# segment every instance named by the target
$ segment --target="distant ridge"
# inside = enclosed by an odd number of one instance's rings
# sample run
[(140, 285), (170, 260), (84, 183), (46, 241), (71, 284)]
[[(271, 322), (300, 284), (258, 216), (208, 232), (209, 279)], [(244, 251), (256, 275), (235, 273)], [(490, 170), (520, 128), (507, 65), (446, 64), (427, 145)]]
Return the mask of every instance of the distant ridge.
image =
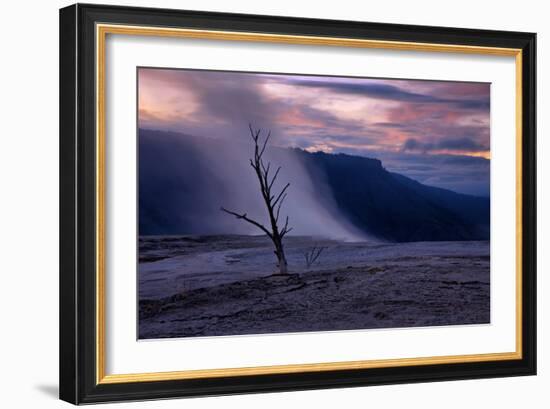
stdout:
[(449, 190), (424, 185), (400, 174), (388, 172), (379, 160), (347, 155), (333, 155), (320, 152), (312, 153), (297, 151), (297, 155), (302, 155), (312, 172), (320, 170), (324, 172), (340, 210), (349, 217), (352, 224), (365, 231), (387, 240), (402, 242), (416, 241), (485, 240), (489, 238), (489, 220), (490, 212), (489, 199), (456, 193)]
[[(327, 187), (319, 190), (318, 195), (331, 194), (339, 211), (346, 220), (357, 229), (385, 240), (398, 242), (429, 241), (488, 240), (490, 230), (490, 203), (488, 198), (472, 196), (425, 185), (402, 175), (385, 170), (380, 160), (343, 154), (312, 153), (296, 148), (273, 148), (280, 154), (294, 155), (302, 164), (314, 181), (321, 177)], [(139, 230), (141, 235), (158, 234), (193, 234), (198, 232), (198, 221), (221, 217), (216, 204), (221, 200), (215, 196), (220, 195), (227, 189), (207, 163), (201, 160), (201, 155), (207, 154), (214, 158), (218, 152), (235, 151), (235, 144), (210, 138), (201, 138), (164, 131), (139, 130)], [(197, 203), (213, 204), (211, 208), (207, 206), (197, 206)]]

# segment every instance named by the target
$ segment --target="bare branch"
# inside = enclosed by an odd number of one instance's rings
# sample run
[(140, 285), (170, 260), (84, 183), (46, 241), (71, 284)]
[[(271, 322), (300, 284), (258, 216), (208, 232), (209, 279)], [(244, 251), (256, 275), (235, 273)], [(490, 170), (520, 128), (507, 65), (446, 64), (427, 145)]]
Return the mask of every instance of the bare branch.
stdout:
[(223, 207), (221, 207), (220, 210), (234, 216), (238, 219), (241, 219), (246, 221), (251, 224), (252, 224), (257, 227), (264, 231), (269, 237), (272, 237), (272, 234), (268, 229), (258, 222), (252, 219), (248, 218), (246, 213), (242, 214), (237, 213), (233, 211), (226, 209)]
[(254, 142), (257, 142), (259, 134), (259, 130), (258, 132), (255, 132), (251, 124), (249, 122), (249, 128), (251, 136)]
[(276, 171), (271, 181), (268, 186), (269, 188), (270, 189), (271, 189), (278, 175), (280, 170), (281, 170), (281, 166), (279, 166)]
[(272, 205), (275, 206), (277, 203), (281, 198), (290, 185), (290, 183), (287, 183), (283, 189), (281, 191)]
[(265, 150), (268, 142), (271, 136), (271, 131), (269, 131), (267, 136), (264, 142), (260, 152), (259, 155), (260, 159), (262, 157)]
[(276, 216), (275, 219), (277, 223), (279, 219), (280, 210), (282, 205), (284, 201), (287, 196), (287, 194), (285, 193), (278, 204), (276, 214)]
[(263, 176), (266, 182), (267, 182), (271, 164), (272, 163), (268, 162), (267, 167), (265, 165), (263, 161), (260, 162), (262, 168), (263, 174)]
[(327, 247), (320, 247), (314, 246), (311, 250), (305, 253), (304, 255), (306, 262), (306, 267), (309, 268), (317, 261), (321, 254), (326, 248)]
[(284, 233), (281, 233), (281, 238), (285, 237), (287, 233), (288, 233), (293, 230), (292, 226), (291, 228), (286, 229), (282, 232)]
[(286, 234), (292, 230), (292, 228), (288, 228), (289, 217), (287, 215), (286, 219), (285, 224), (283, 228), (280, 233), (281, 238), (283, 238)]

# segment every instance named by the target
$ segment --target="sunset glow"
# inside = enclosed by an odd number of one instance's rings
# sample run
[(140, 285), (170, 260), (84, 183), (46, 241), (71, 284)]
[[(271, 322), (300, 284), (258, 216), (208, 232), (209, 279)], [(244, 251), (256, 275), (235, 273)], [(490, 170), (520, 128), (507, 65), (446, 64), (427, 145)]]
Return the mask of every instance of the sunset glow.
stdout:
[[(422, 182), (437, 179), (432, 172), (447, 173), (449, 181), (438, 185), (485, 196), (489, 189), (489, 163), (481, 159), (490, 159), (490, 84), (456, 82), (265, 74), (187, 70), (140, 68), (139, 73), (139, 128), (172, 131), (190, 135), (241, 140), (248, 137), (246, 130), (249, 123), (272, 132), (272, 144), (282, 147), (297, 147), (311, 152), (344, 153), (379, 158), (388, 169), (403, 172)], [(460, 166), (452, 157), (465, 158)], [(419, 159), (432, 169), (419, 167)], [(452, 173), (461, 167), (462, 175)], [(464, 179), (465, 170), (471, 179)]]

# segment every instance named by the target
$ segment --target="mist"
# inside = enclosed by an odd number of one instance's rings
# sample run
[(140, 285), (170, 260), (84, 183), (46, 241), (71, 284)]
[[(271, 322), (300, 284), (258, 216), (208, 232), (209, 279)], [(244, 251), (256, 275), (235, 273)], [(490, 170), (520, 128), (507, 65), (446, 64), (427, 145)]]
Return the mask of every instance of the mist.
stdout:
[[(232, 234), (258, 235), (263, 234), (258, 228), (221, 211), (221, 206), (239, 213), (243, 213), (269, 227), (268, 214), (260, 192), (259, 183), (249, 161), (253, 154), (254, 145), (251, 139), (249, 144), (244, 142), (230, 143), (212, 136), (200, 137), (169, 132), (152, 131), (141, 129), (139, 133), (140, 151), (139, 155), (140, 177), (140, 234), (186, 234), (201, 235)], [(266, 162), (271, 162), (271, 169), (282, 167), (273, 188), (278, 193), (286, 183), (290, 183), (287, 197), (281, 210), (281, 220), (289, 216), (290, 235), (303, 236), (314, 236), (345, 241), (358, 241), (373, 240), (368, 235), (353, 226), (338, 209), (331, 191), (322, 173), (305, 166), (301, 157), (294, 149), (276, 147), (277, 140), (274, 134), (264, 154)]]

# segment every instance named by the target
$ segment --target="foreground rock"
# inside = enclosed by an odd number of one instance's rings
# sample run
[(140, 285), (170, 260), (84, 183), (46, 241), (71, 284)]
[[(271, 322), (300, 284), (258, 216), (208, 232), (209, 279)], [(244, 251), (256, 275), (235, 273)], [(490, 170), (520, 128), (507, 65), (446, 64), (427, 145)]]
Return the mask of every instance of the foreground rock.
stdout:
[(340, 268), (320, 269), (282, 276), (271, 275), (197, 288), (184, 289), (163, 298), (142, 298), (139, 303), (139, 339), (316, 331), (408, 327), (490, 323), (489, 255), (469, 255), (454, 254), (446, 255), (400, 255), (393, 258), (388, 258), (364, 265), (353, 263)]

